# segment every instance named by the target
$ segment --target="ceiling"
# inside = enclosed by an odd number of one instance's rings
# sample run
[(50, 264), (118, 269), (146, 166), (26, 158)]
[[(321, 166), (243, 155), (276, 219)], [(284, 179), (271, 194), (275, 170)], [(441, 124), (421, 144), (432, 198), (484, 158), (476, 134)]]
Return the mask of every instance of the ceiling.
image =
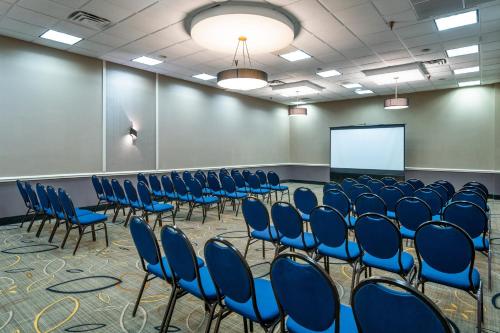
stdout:
[[(377, 96), (393, 93), (394, 86), (378, 86), (363, 74), (362, 70), (436, 59), (446, 58), (445, 49), (480, 44), (480, 53), (447, 59), (447, 64), (427, 66), (431, 80), (400, 84), (399, 91), (404, 93), (457, 87), (458, 80), (481, 80), (482, 85), (500, 81), (500, 0), (486, 2), (474, 8), (479, 8), (479, 23), (439, 32), (432, 18), (418, 20), (417, 13), (419, 3), (445, 1), (440, 0), (284, 0), (260, 0), (283, 8), (297, 18), (301, 26), (300, 32), (290, 47), (276, 52), (252, 56), (254, 67), (267, 71), (270, 79), (286, 82), (308, 80), (325, 88), (320, 94), (309, 96), (313, 102), (367, 97), (355, 94), (353, 89), (346, 89), (340, 84), (356, 82), (374, 91)], [(185, 17), (195, 9), (219, 1), (197, 0), (0, 0), (0, 34), (72, 52), (99, 58), (207, 85), (216, 86), (215, 81), (202, 81), (191, 77), (195, 74), (206, 73), (213, 75), (231, 66), (232, 56), (202, 49), (191, 39), (184, 27)], [(103, 30), (92, 29), (68, 21), (67, 16), (78, 9), (109, 19), (113, 23)], [(85, 38), (73, 46), (38, 38), (47, 28)], [(242, 93), (287, 104), (294, 99), (285, 97), (268, 87)], [(312, 58), (290, 63), (277, 55), (297, 49), (307, 52)], [(130, 60), (145, 55), (155, 58), (166, 57), (163, 63), (153, 67), (135, 63)], [(455, 76), (451, 70), (480, 65), (480, 72)], [(341, 72), (341, 76), (323, 78), (315, 74), (320, 68), (324, 70), (335, 69)], [(387, 25), (391, 21), (395, 22), (393, 30)], [(476, 4), (482, 1), (467, 1)]]

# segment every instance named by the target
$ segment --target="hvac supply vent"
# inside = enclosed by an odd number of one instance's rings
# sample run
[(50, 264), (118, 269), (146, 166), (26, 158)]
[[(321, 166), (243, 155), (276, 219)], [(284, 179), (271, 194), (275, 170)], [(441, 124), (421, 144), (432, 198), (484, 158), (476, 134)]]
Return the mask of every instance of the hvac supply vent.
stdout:
[(83, 26), (96, 30), (102, 30), (110, 25), (112, 23), (108, 19), (100, 17), (90, 13), (83, 11), (78, 10), (72, 13), (68, 16), (68, 20), (69, 20)]
[(494, 0), (410, 0), (420, 20), (430, 18), (441, 16), (448, 14), (452, 14), (459, 11), (470, 8), (475, 7), (484, 3), (490, 2)]

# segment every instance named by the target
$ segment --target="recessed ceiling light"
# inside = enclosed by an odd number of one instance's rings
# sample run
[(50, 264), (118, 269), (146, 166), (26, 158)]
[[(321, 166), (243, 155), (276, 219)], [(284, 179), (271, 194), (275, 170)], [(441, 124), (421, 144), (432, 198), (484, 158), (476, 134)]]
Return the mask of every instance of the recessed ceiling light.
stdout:
[(471, 86), (480, 85), (480, 80), (476, 80), (472, 81), (463, 81), (458, 83), (459, 87), (464, 87)]
[(355, 93), (360, 95), (369, 94), (373, 94), (374, 92), (370, 90), (366, 89), (364, 90), (359, 89), (355, 90)]
[(319, 93), (324, 88), (309, 81), (304, 80), (302, 81), (294, 82), (272, 87), (273, 91), (277, 91), (279, 93), (283, 96), (288, 97), (302, 96), (307, 95)]
[(338, 76), (342, 74), (336, 70), (326, 70), (328, 71), (317, 72), (316, 74), (322, 77), (329, 78), (327, 77)]
[(204, 81), (216, 79), (217, 77), (204, 73), (200, 74), (194, 75), (192, 77), (202, 80), (204, 80)]
[(458, 69), (455, 69), (454, 72), (455, 75), (464, 74), (470, 73), (479, 72), (479, 66), (476, 66), (472, 67)]
[(464, 55), (477, 53), (479, 52), (479, 48), (477, 44), (476, 45), (472, 45), (464, 47), (446, 50), (448, 57), (454, 57)]
[(291, 62), (297, 61), (305, 59), (311, 58), (311, 56), (304, 52), (300, 50), (298, 50), (284, 54), (280, 54), (279, 56)]
[(377, 84), (380, 85), (394, 84), (398, 83), (425, 80), (426, 78), (425, 73), (425, 69), (421, 63), (417, 62), (413, 63), (386, 67), (382, 68), (367, 70), (363, 70), (362, 72)]
[(435, 20), (438, 30), (441, 31), (450, 29), (462, 26), (474, 24), (478, 22), (477, 10), (467, 12), (463, 13), (449, 16), (441, 18)]
[(59, 42), (70, 45), (73, 45), (82, 40), (82, 38), (74, 36), (60, 32), (52, 30), (49, 30), (40, 36), (42, 38), (51, 40)]
[(343, 87), (348, 89), (361, 88), (362, 86), (361, 84), (357, 83), (347, 83), (342, 85)]
[(151, 58), (144, 56), (137, 58), (132, 60), (132, 61), (148, 65), (152, 66), (157, 65), (163, 62), (156, 59)]

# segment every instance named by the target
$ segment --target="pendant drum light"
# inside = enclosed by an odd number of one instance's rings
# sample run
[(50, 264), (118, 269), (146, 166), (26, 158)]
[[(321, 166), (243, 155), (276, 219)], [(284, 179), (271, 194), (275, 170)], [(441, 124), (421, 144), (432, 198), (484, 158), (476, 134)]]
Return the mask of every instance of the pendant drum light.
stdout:
[(395, 97), (393, 98), (385, 99), (384, 104), (384, 109), (390, 110), (405, 109), (409, 107), (409, 100), (408, 98), (404, 98), (398, 97), (398, 79), (396, 76), (395, 81), (396, 79)]

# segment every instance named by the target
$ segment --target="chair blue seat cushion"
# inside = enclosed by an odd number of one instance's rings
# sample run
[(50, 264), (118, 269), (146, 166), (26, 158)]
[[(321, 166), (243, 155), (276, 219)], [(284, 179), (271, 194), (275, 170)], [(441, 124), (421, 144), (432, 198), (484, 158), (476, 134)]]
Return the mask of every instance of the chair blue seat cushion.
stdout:
[(55, 215), (53, 213), (53, 212), (52, 208), (44, 208), (44, 213), (51, 216)]
[(300, 212), (301, 217), (303, 221), (309, 221), (310, 219), (310, 214), (305, 214), (307, 213)]
[(215, 196), (208, 195), (204, 195), (204, 196), (196, 198), (195, 196), (194, 201), (195, 203), (204, 204), (211, 204), (219, 202), (219, 198)]
[(270, 184), (261, 184), (261, 187), (265, 189), (270, 189), (271, 191), (272, 187)]
[(482, 235), (479, 236), (473, 239), (473, 242), (475, 250), (480, 251), (488, 251), (490, 247), (489, 241), (488, 238), (484, 237)]
[[(273, 241), (278, 240), (278, 234), (274, 226), (269, 226), (271, 227), (267, 228), (263, 230), (254, 230), (250, 233), (252, 237), (257, 239), (269, 241)], [(270, 232), (269, 233), (269, 228), (270, 228)], [(271, 231), (271, 235), (270, 237), (270, 233)]]
[(250, 192), (254, 194), (266, 194), (270, 193), (270, 189), (260, 188), (256, 189), (252, 188), (250, 188)]
[(403, 226), (401, 226), (400, 229), (401, 234), (403, 238), (410, 239), (414, 239), (415, 233), (415, 231), (413, 230), (411, 230)]
[(246, 193), (250, 191), (245, 187), (238, 187), (237, 189), (237, 193), (238, 192)]
[(164, 191), (159, 190), (161, 191), (156, 190), (158, 191), (153, 190), (153, 195), (157, 197), (164, 197), (166, 196), (166, 192)]
[(277, 191), (285, 191), (289, 189), (288, 186), (282, 185), (271, 185), (271, 189)]
[[(341, 304), (340, 311), (339, 319), (340, 323), (340, 333), (356, 333), (358, 332), (353, 313), (351, 307)], [(319, 331), (311, 330), (299, 324), (289, 317), (286, 322), (286, 325), (290, 333), (328, 333), (335, 332), (335, 322), (327, 329), (323, 331)]]
[(387, 211), (386, 215), (388, 218), (395, 219), (396, 217), (396, 215), (394, 211)]
[(126, 198), (119, 198), (118, 201), (119, 204), (123, 206), (129, 206), (130, 204), (129, 200)]
[(441, 215), (439, 214), (434, 215), (432, 217), (432, 221), (440, 221), (441, 219)]
[[(315, 241), (313, 236), (312, 233), (309, 233), (305, 232), (304, 235), (304, 242), (303, 244), (302, 237), (303, 236), (299, 236), (296, 238), (291, 238), (283, 236), (280, 240), (280, 243), (286, 246), (287, 246), (298, 249), (307, 250), (315, 247)], [(304, 245), (305, 242), (305, 247)]]
[(247, 194), (242, 192), (238, 192), (238, 191), (236, 192), (232, 192), (234, 193), (227, 192), (225, 196), (228, 198), (233, 199), (239, 199), (246, 198), (247, 196)]
[[(101, 222), (103, 222), (107, 220), (107, 215), (103, 214), (95, 213), (90, 213), (92, 214), (81, 215), (83, 216), (78, 216), (78, 221), (79, 219), (80, 224), (91, 224)], [(73, 221), (72, 221), (72, 223), (77, 223)]]
[[(400, 268), (398, 262), (398, 254), (391, 258), (383, 259), (375, 257), (365, 252), (362, 256), (362, 263), (368, 266), (395, 273), (400, 273)], [(406, 274), (413, 268), (414, 264), (414, 258), (410, 253), (403, 251), (401, 257), (402, 269), (402, 273)]]
[(203, 188), (202, 191), (203, 194), (213, 194), (213, 191), (209, 188)]
[(441, 272), (429, 266), (426, 262), (422, 260), (421, 274), (421, 278), (425, 280), (425, 281), (437, 283), (460, 289), (467, 290), (471, 287), (475, 290), (479, 289), (480, 279), (480, 274), (476, 268), (473, 269), (472, 274), (472, 286), (470, 286), (469, 275), (469, 268), (465, 269), (463, 272), (457, 273), (447, 273)]
[[(263, 321), (267, 323), (274, 322), (279, 316), (279, 311), (270, 281), (265, 279), (259, 278), (254, 279), (254, 283), (257, 305), (258, 310)], [(257, 314), (256, 316), (251, 297), (246, 303), (241, 303), (233, 300), (225, 296), (224, 300), (228, 308), (244, 317), (256, 322), (258, 322)]]
[[(201, 280), (201, 284), (203, 288), (205, 296), (210, 300), (215, 300), (217, 297), (216, 290), (212, 279), (206, 266), (204, 266), (199, 268), (199, 275)], [(179, 282), (180, 287), (189, 293), (203, 300), (203, 296), (200, 289), (196, 278), (191, 281), (180, 279)]]
[(173, 192), (165, 192), (166, 197), (172, 200), (174, 200), (178, 199), (178, 197), (177, 193)]
[(154, 202), (153, 203), (152, 205), (145, 205), (144, 208), (146, 211), (153, 212), (162, 212), (169, 211), (174, 209), (174, 206), (170, 204), (166, 203), (162, 203)]
[(114, 196), (106, 196), (106, 200), (109, 202), (115, 203), (119, 201), (118, 200), (117, 197), (113, 195)]
[(186, 194), (182, 195), (178, 195), (178, 199), (182, 201), (188, 202), (189, 201), (193, 201), (194, 199), (194, 197), (190, 194)]
[(227, 193), (223, 190), (216, 190), (218, 191), (211, 190), (211, 194), (215, 196), (223, 196)]
[(349, 254), (347, 253), (345, 243), (338, 247), (331, 247), (324, 244), (320, 244), (317, 248), (319, 253), (326, 256), (343, 260), (348, 261), (354, 260), (359, 257), (360, 251), (358, 245), (354, 242), (348, 241), (347, 247), (348, 247)]
[[(164, 279), (163, 274), (160, 263), (156, 263), (158, 264), (149, 264), (145, 267), (149, 272), (160, 278)], [(162, 261), (165, 269), (165, 273), (166, 273), (168, 279), (172, 279), (172, 276), (169, 264), (166, 258), (167, 257), (162, 257)], [(201, 258), (197, 257), (197, 259), (199, 267), (200, 267), (204, 266), (204, 262)]]

